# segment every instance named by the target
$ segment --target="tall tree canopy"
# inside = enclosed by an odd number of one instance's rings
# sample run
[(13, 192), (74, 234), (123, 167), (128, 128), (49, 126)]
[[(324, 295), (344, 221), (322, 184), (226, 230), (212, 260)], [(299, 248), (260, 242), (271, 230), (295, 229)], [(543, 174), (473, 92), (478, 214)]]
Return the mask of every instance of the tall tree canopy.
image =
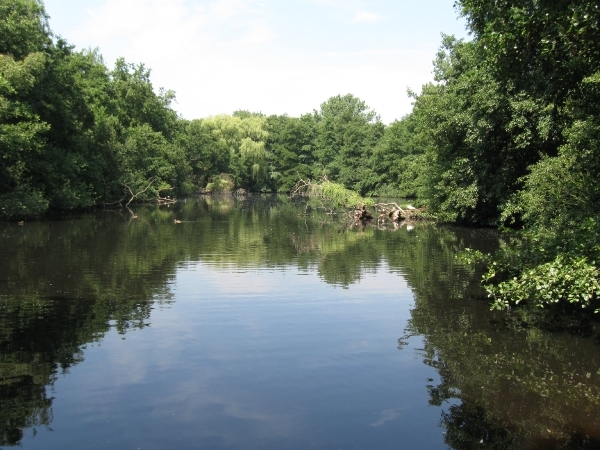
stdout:
[(339, 95), (331, 98), (322, 104), (319, 111), (315, 113), (318, 132), (316, 140), (316, 155), (326, 174), (347, 187), (363, 193), (375, 182), (374, 175), (369, 169), (367, 162), (374, 147), (383, 134), (384, 126), (376, 112), (367, 106), (364, 102), (350, 94), (343, 96)]
[[(488, 289), (498, 308), (522, 301), (545, 305), (568, 302), (582, 306), (597, 305), (600, 292), (600, 248), (597, 244), (600, 234), (600, 194), (596, 180), (600, 177), (600, 65), (599, 6), (593, 1), (489, 0), (460, 0), (455, 4), (467, 20), (473, 39), (469, 43), (445, 35), (434, 65), (435, 81), (424, 86), (420, 94), (414, 94), (414, 108), (411, 114), (389, 127), (372, 154), (379, 187), (392, 181), (381, 173), (394, 174), (396, 187), (410, 187), (428, 207), (429, 213), (441, 220), (469, 224), (514, 225), (525, 228), (498, 254), (487, 275)], [(401, 141), (389, 139), (393, 129), (398, 131)], [(407, 184), (406, 175), (412, 175), (413, 184)]]

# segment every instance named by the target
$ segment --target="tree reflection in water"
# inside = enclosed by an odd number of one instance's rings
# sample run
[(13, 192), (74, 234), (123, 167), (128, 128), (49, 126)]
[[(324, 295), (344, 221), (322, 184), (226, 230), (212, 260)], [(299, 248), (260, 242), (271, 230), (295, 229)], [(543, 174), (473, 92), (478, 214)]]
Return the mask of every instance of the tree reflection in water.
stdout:
[[(424, 363), (438, 370), (441, 382), (438, 386), (428, 385), (431, 405), (446, 406), (439, 424), (446, 429), (445, 442), (454, 449), (486, 448), (495, 449), (563, 449), (600, 448), (600, 350), (594, 337), (600, 333), (597, 320), (586, 315), (572, 315), (559, 317), (557, 311), (543, 312), (526, 309), (507, 312), (492, 312), (477, 285), (471, 281), (479, 279), (478, 272), (455, 266), (455, 260), (444, 250), (445, 240), (437, 238), (437, 250), (432, 250), (431, 259), (437, 260), (438, 268), (407, 270), (407, 277), (415, 295), (415, 303), (404, 337), (399, 340), (399, 349), (403, 348), (407, 338), (414, 335), (424, 336), (424, 346), (421, 352)], [(449, 233), (456, 236), (465, 232), (438, 229), (439, 236)], [(465, 246), (478, 247), (466, 237)]]
[(171, 301), (170, 286), (180, 265), (198, 261), (218, 267), (296, 267), (302, 271), (315, 271), (325, 283), (347, 288), (383, 265), (405, 277), (415, 297), (407, 334), (424, 337), (423, 360), (439, 372), (441, 384), (429, 386), (430, 404), (445, 407), (440, 423), (446, 430), (446, 444), (456, 449), (479, 448), (507, 449), (528, 448), (593, 448), (600, 433), (599, 384), (600, 355), (593, 337), (598, 335), (596, 323), (588, 321), (584, 333), (548, 332), (532, 326), (529, 312), (492, 313), (478, 288), (478, 273), (457, 263), (456, 253), (467, 246), (491, 251), (499, 242), (494, 231), (441, 227), (421, 223), (410, 233), (404, 229), (350, 228), (344, 220), (335, 220), (312, 207), (277, 196), (199, 198), (168, 207), (147, 206), (137, 208), (134, 215), (126, 211), (109, 211), (52, 221), (0, 225), (0, 350), (0, 445), (16, 445), (22, 440), (23, 430), (52, 426), (52, 390), (56, 377), (84, 359), (85, 346), (100, 340), (112, 327), (123, 333), (146, 326), (153, 307), (167, 307)]

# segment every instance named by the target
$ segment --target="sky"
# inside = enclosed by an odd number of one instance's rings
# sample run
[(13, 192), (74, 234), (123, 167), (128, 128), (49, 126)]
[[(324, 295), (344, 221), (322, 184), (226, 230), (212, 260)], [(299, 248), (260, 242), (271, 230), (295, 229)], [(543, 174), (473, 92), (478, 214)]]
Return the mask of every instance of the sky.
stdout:
[(151, 70), (153, 87), (173, 90), (176, 94), (175, 110), (187, 120), (221, 114), (230, 114), (239, 109), (268, 114), (285, 114), (296, 116), (311, 112), (332, 96), (352, 93), (377, 112), (386, 124), (409, 113), (413, 107), (406, 88), (419, 92), (423, 84), (432, 81), (432, 62), (441, 42), (441, 32), (468, 39), (465, 22), (453, 7), (455, 0), (120, 0), (44, 0), (52, 31), (80, 49), (98, 48), (110, 68), (119, 56), (131, 63), (142, 63)]

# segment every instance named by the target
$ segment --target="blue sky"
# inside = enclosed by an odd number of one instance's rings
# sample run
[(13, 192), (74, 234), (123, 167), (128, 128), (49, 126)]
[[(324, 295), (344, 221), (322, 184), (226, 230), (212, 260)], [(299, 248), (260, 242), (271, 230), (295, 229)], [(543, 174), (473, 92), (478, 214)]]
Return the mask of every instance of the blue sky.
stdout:
[(44, 0), (52, 30), (79, 48), (98, 47), (110, 67), (120, 55), (129, 62), (142, 63), (151, 68), (154, 86), (175, 90), (177, 97), (176, 110), (185, 118), (192, 119), (244, 109), (271, 114), (288, 114), (294, 117), (311, 111), (333, 95), (351, 93), (362, 99), (388, 123), (410, 112), (412, 103), (406, 94), (407, 87), (419, 91), (421, 85), (432, 80), (432, 61), (441, 41), (440, 32), (467, 38), (464, 19), (458, 17), (451, 0), (346, 0)]

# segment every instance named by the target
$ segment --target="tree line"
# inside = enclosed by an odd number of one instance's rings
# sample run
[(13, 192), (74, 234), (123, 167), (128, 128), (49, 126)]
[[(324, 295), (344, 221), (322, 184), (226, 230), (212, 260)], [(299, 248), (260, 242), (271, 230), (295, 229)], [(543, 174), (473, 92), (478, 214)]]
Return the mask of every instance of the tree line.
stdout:
[(99, 205), (122, 204), (134, 200), (151, 200), (161, 196), (183, 196), (194, 192), (242, 189), (259, 192), (289, 192), (298, 180), (324, 176), (363, 195), (416, 195), (417, 156), (423, 152), (419, 142), (414, 142), (415, 125), (410, 117), (385, 126), (375, 111), (351, 94), (332, 97), (311, 113), (296, 117), (242, 111), (195, 120), (182, 119), (171, 106), (176, 96), (172, 91), (153, 88), (148, 67), (119, 59), (112, 69), (108, 68), (97, 50), (78, 51), (63, 39), (53, 36), (42, 2), (38, 0), (0, 0), (0, 140), (2, 156), (0, 160), (0, 218), (6, 220), (39, 216), (49, 211), (65, 211)]
[(415, 105), (411, 113), (387, 126), (366, 103), (350, 94), (332, 97), (311, 113), (296, 117), (242, 111), (196, 120), (183, 120), (172, 107), (174, 92), (152, 87), (149, 68), (120, 59), (110, 70), (97, 50), (76, 51), (72, 45), (52, 34), (44, 8), (40, 0), (0, 0), (0, 219), (33, 217), (48, 212), (189, 194), (193, 192), (241, 189), (262, 192), (288, 192), (298, 180), (323, 176), (365, 196), (414, 196), (438, 221), (523, 228), (489, 264), (488, 289), (499, 308), (522, 301), (548, 305), (564, 300), (586, 307), (600, 295), (599, 242), (600, 168), (600, 38), (598, 5), (588, 0), (564, 1), (528, 0), (457, 0), (456, 7), (466, 19), (472, 38), (469, 42), (445, 35), (433, 66), (435, 81), (424, 85), (420, 93), (410, 92)]
[(49, 211), (65, 211), (93, 206), (186, 195), (197, 191), (235, 189), (275, 192), (287, 191), (301, 177), (312, 177), (326, 173), (355, 189), (364, 190), (374, 181), (375, 173), (363, 174), (363, 161), (384, 133), (385, 128), (374, 111), (352, 95), (334, 97), (322, 105), (320, 110), (298, 118), (265, 115), (243, 111), (196, 120), (184, 120), (173, 110), (174, 92), (153, 87), (148, 67), (119, 59), (112, 69), (108, 68), (97, 50), (78, 51), (66, 41), (53, 35), (42, 2), (38, 0), (0, 0), (0, 218), (6, 220), (39, 216)]

